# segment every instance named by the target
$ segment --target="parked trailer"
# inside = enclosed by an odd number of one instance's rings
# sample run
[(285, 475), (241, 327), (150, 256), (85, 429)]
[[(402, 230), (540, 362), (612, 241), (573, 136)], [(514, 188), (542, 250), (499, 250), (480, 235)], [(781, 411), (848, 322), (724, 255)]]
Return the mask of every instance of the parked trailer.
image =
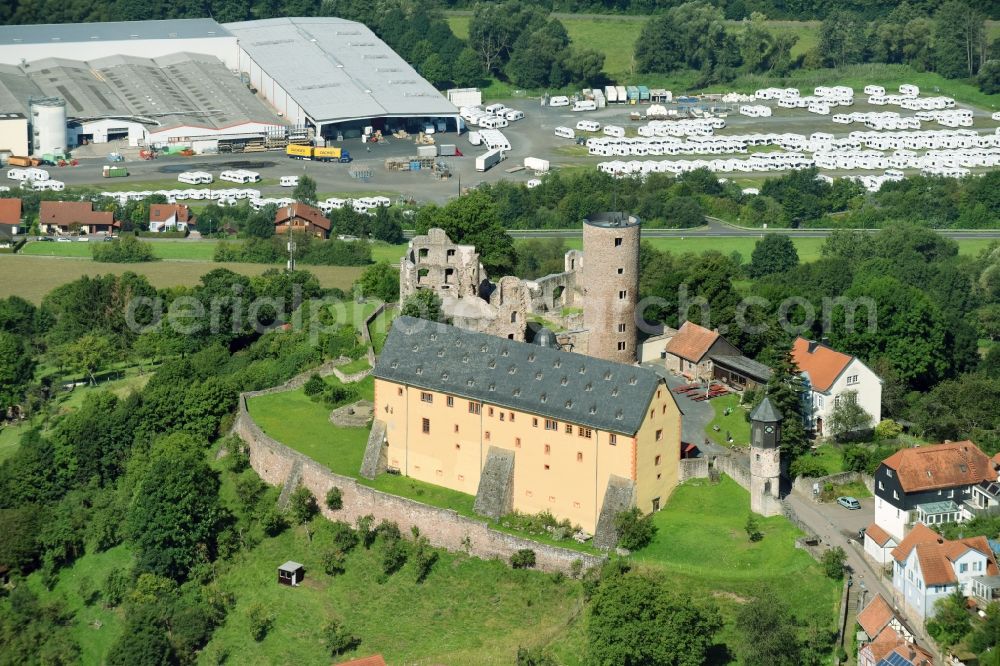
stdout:
[(453, 144), (441, 144), (440, 146), (439, 155), (448, 157), (452, 156), (456, 156), (458, 153), (457, 146)]
[(538, 173), (545, 173), (549, 171), (550, 165), (549, 161), (543, 159), (531, 157), (526, 157), (523, 162), (524, 168), (533, 170)]
[(640, 98), (639, 90), (637, 86), (627, 86), (627, 100), (629, 104), (633, 105), (638, 103)]
[(185, 172), (178, 175), (178, 181), (187, 184), (210, 184), (215, 180), (211, 174), (206, 172), (195, 171), (193, 172)]
[(623, 104), (627, 103), (628, 99), (628, 95), (625, 86), (617, 86), (615, 87), (617, 98), (617, 103)]
[(641, 85), (639, 87), (638, 85), (639, 99), (642, 102), (649, 102), (651, 94), (650, 90), (647, 86)]
[(279, 185), (282, 187), (296, 187), (299, 183), (299, 176), (283, 176), (279, 178)]
[(476, 157), (476, 170), (480, 172), (484, 172), (491, 168), (500, 162), (505, 158), (505, 152), (499, 149), (495, 149)]
[(573, 129), (566, 127), (561, 126), (555, 128), (554, 132), (555, 136), (563, 138), (571, 139), (575, 139), (575, 133)]
[(314, 160), (324, 162), (336, 162), (347, 163), (353, 160), (348, 152), (339, 147), (325, 147), (314, 149)]
[(490, 150), (498, 149), (506, 151), (511, 150), (511, 144), (504, 134), (498, 130), (494, 129), (484, 129), (479, 132), (482, 141), (486, 146)]
[(617, 90), (616, 86), (609, 86), (611, 85), (605, 87), (605, 96), (608, 104), (618, 103)]
[(289, 158), (296, 159), (309, 160), (313, 159), (314, 148), (309, 145), (305, 145), (289, 144), (286, 148), (286, 154)]
[(572, 111), (576, 112), (585, 111), (593, 111), (597, 110), (597, 105), (595, 101), (589, 100), (582, 100), (574, 103)]
[(568, 106), (569, 104), (569, 98), (565, 96), (555, 96), (550, 98), (549, 106), (553, 107)]

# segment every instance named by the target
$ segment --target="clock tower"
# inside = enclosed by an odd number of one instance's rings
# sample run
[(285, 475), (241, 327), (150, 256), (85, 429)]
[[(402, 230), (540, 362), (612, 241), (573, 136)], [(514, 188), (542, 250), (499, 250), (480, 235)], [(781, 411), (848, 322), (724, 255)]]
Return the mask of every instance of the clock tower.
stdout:
[(772, 404), (766, 395), (761, 403), (754, 409), (750, 416), (751, 424), (750, 468), (751, 475), (750, 486), (751, 511), (766, 516), (779, 515), (781, 511), (779, 500), (780, 454), (781, 425), (782, 415)]

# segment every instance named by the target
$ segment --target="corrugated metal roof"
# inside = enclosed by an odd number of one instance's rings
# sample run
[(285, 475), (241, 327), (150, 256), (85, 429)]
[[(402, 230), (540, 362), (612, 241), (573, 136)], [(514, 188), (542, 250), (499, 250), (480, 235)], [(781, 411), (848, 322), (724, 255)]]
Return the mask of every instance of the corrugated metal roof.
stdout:
[(221, 25), (211, 18), (86, 23), (19, 25), (0, 26), (0, 45), (104, 41), (200, 38), (231, 37), (230, 33)]
[(401, 315), (395, 320), (374, 370), (377, 378), (445, 393), (602, 430), (632, 435), (638, 432), (657, 386), (662, 380), (650, 369), (616, 363), (574, 353), (496, 337)]
[(458, 109), (369, 29), (364, 24), (332, 17), (296, 18), (289, 17), (225, 24), (226, 28), (237, 37), (241, 49), (288, 93), (310, 118), (317, 122), (333, 122), (382, 116), (397, 117), (458, 115)]

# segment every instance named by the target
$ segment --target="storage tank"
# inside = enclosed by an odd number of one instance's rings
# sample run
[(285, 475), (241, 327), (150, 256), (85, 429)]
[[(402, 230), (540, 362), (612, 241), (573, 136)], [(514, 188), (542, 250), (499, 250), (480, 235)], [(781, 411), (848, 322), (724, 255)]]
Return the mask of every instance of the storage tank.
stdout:
[(32, 145), (34, 155), (60, 155), (66, 153), (67, 123), (65, 101), (59, 98), (29, 99)]

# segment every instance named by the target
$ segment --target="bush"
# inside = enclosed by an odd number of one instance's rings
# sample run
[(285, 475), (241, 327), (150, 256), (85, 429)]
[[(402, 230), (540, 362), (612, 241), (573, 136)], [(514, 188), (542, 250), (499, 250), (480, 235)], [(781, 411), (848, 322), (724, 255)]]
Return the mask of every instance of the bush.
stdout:
[(253, 639), (258, 642), (262, 641), (273, 626), (274, 619), (268, 612), (265, 606), (260, 603), (254, 603), (247, 609), (247, 617)]
[(335, 619), (326, 625), (323, 631), (326, 645), (332, 656), (337, 656), (356, 647), (360, 644), (360, 639), (349, 632), (339, 620)]
[(323, 570), (328, 575), (333, 576), (341, 574), (346, 570), (346, 555), (341, 549), (334, 548), (325, 552), (322, 559)]
[(303, 386), (304, 394), (311, 397), (321, 394), (326, 388), (326, 383), (319, 375), (314, 373), (310, 377)]
[(890, 419), (886, 419), (879, 422), (874, 429), (875, 438), (879, 440), (885, 440), (894, 439), (902, 433), (902, 426), (896, 422)]
[(810, 455), (804, 455), (793, 460), (789, 468), (790, 473), (793, 478), (800, 477), (819, 478), (827, 475), (827, 470), (818, 459)]
[(749, 514), (745, 526), (745, 530), (751, 542), (755, 543), (761, 541), (764, 535), (760, 530), (759, 523), (754, 514)]
[(842, 579), (844, 574), (846, 558), (846, 553), (840, 546), (827, 550), (823, 555), (821, 561), (825, 572), (828, 577), (837, 580)]
[(619, 547), (632, 551), (641, 549), (650, 543), (658, 530), (652, 520), (652, 515), (644, 516), (638, 507), (634, 507), (618, 514), (615, 519), (615, 527), (619, 536), (618, 543)]
[(401, 568), (406, 562), (408, 555), (406, 542), (401, 538), (394, 538), (388, 537), (383, 540), (382, 554), (381, 563), (384, 576), (390, 576)]
[(288, 524), (283, 515), (272, 506), (261, 514), (260, 519), (260, 524), (265, 534), (270, 537), (274, 537), (279, 535), (287, 528)]
[(123, 571), (119, 569), (115, 569), (110, 572), (104, 584), (101, 592), (105, 605), (110, 608), (119, 606), (127, 593), (129, 589), (129, 576)]
[(307, 523), (319, 512), (319, 508), (315, 498), (310, 490), (303, 486), (299, 486), (292, 494), (289, 501), (289, 513), (293, 521), (297, 524), (301, 525)]
[(108, 263), (139, 263), (156, 261), (151, 244), (139, 241), (135, 236), (127, 235), (109, 242), (99, 242), (91, 245), (91, 252), (94, 261)]
[(340, 488), (335, 486), (330, 488), (326, 495), (326, 506), (331, 510), (340, 510), (343, 506), (342, 494)]
[(355, 547), (358, 542), (358, 535), (348, 524), (342, 521), (335, 521), (331, 524), (331, 540), (335, 548), (346, 553)]
[(510, 557), (511, 566), (515, 569), (522, 569), (535, 567), (536, 561), (536, 554), (534, 550), (530, 549), (520, 549)]
[(417, 536), (414, 546), (413, 560), (415, 565), (416, 573), (416, 582), (421, 583), (426, 579), (438, 558), (438, 554), (430, 545), (426, 537)]

